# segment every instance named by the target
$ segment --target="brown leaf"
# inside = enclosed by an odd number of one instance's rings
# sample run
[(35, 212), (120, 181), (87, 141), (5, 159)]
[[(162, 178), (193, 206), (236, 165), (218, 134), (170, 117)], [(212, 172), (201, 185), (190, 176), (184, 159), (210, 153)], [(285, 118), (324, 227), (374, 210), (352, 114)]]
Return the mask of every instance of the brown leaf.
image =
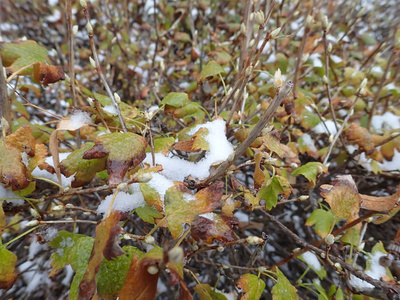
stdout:
[(261, 161), (264, 157), (264, 153), (260, 152), (261, 153), (256, 153), (254, 156), (255, 167), (254, 176), (253, 175), (254, 180), (255, 188), (260, 188), (264, 181), (265, 181), (265, 177), (264, 173), (261, 169)]
[(203, 240), (207, 244), (212, 244), (215, 239), (222, 243), (225, 243), (234, 241), (237, 239), (233, 231), (238, 228), (239, 224), (238, 219), (212, 213), (212, 219), (201, 216), (197, 216), (192, 223), (191, 233), (193, 238), (197, 241)]
[(172, 146), (175, 150), (187, 152), (197, 152), (201, 150), (199, 149), (194, 149), (193, 146), (195, 141), (192, 138), (191, 140), (181, 141), (176, 142), (173, 146), (172, 144)]
[(397, 207), (398, 207), (399, 203), (400, 195), (400, 184), (396, 193), (390, 196), (380, 197), (371, 196), (367, 195), (360, 194), (362, 200), (361, 204), (361, 208), (369, 210), (374, 211), (380, 212), (389, 211)]
[(37, 62), (39, 63), (34, 64), (33, 71), (33, 76), (34, 80), (46, 86), (50, 83), (54, 83), (65, 79), (63, 70), (61, 66), (58, 66), (48, 65), (42, 62)]
[(362, 200), (358, 192), (357, 188), (351, 175), (345, 175), (341, 176), (337, 176), (337, 179), (333, 182), (333, 186), (331, 185), (322, 185), (320, 188), (321, 194), (329, 204), (331, 208), (332, 212), (336, 217), (344, 219), (351, 219), (358, 213), (360, 208), (360, 204)]
[(93, 293), (96, 287), (95, 278), (100, 268), (103, 257), (109, 258), (118, 256), (121, 252), (115, 244), (115, 235), (119, 231), (114, 227), (119, 227), (117, 224), (121, 218), (122, 214), (117, 211), (112, 211), (112, 213), (96, 227), (96, 230), (94, 243), (87, 269), (79, 286), (79, 299), (91, 299)]
[[(310, 52), (317, 53), (321, 53), (324, 51), (324, 47), (322, 41), (318, 42), (317, 46), (318, 47), (314, 47), (314, 42), (322, 37), (318, 35), (314, 35), (316, 36), (311, 36), (307, 38), (306, 45), (305, 43), (304, 53), (312, 53)], [(315, 50), (313, 49), (315, 48)]]
[(237, 200), (233, 200), (231, 196), (228, 196), (224, 195), (221, 200), (224, 203), (222, 207), (222, 213), (225, 215), (229, 217), (233, 217), (233, 213), (235, 209), (241, 207), (241, 202)]
[(25, 125), (27, 126), (22, 126), (15, 132), (10, 135), (5, 137), (4, 139), (5, 141), (8, 145), (18, 149), (20, 152), (24, 152), (32, 158), (35, 154), (35, 145), (36, 143), (32, 133), (32, 129), (29, 126)]
[(353, 144), (357, 144), (365, 151), (367, 155), (372, 153), (374, 151), (375, 147), (372, 136), (367, 129), (355, 123), (352, 123), (349, 127), (348, 131), (347, 132), (347, 138), (349, 142)]

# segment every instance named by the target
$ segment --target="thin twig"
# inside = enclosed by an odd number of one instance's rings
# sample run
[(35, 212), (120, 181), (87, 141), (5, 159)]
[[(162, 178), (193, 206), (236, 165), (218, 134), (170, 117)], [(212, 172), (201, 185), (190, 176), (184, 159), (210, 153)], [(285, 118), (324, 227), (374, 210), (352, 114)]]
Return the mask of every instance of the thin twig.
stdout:
[(226, 172), (230, 165), (240, 157), (252, 143), (259, 135), (262, 130), (268, 123), (272, 117), (275, 112), (284, 100), (289, 94), (293, 87), (293, 83), (289, 80), (280, 90), (263, 115), (250, 133), (248, 137), (238, 146), (231, 158), (222, 163), (210, 176), (198, 183), (198, 187), (206, 186)]

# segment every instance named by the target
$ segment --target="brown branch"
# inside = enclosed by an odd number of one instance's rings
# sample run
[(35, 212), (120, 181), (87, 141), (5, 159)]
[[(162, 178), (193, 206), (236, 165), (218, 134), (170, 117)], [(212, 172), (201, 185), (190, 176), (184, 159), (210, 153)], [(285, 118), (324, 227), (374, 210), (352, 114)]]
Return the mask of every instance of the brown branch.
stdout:
[(248, 136), (237, 148), (234, 153), (232, 157), (229, 158), (218, 167), (210, 176), (203, 180), (198, 183), (198, 187), (203, 187), (208, 185), (214, 180), (218, 178), (225, 173), (228, 168), (240, 157), (259, 135), (262, 130), (268, 123), (272, 117), (275, 112), (281, 104), (284, 99), (288, 96), (293, 87), (293, 82), (289, 81), (283, 86), (282, 86), (279, 92), (269, 106), (264, 114), (260, 119)]
[(1, 136), (3, 131), (6, 134), (11, 132), (11, 104), (7, 96), (7, 87), (5, 78), (3, 70), (3, 66), (1, 56), (0, 57), (0, 119), (4, 118), (8, 123), (10, 127), (8, 128), (1, 128), (0, 136)]

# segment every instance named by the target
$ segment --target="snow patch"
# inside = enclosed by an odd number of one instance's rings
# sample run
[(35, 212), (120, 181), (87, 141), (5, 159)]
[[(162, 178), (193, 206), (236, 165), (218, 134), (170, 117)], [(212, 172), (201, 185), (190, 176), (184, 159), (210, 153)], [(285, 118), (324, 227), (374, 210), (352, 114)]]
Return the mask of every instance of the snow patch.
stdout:
[(318, 271), (322, 270), (322, 266), (321, 266), (320, 262), (315, 254), (309, 251), (301, 255), (301, 256), (308, 265), (313, 269), (317, 271)]
[[(124, 192), (119, 192), (116, 196), (114, 203), (112, 207), (113, 210), (117, 210), (123, 212), (129, 212), (136, 208), (144, 206), (146, 203), (141, 192), (140, 193), (139, 184), (136, 183), (134, 187), (129, 188), (134, 191), (132, 194)], [(97, 210), (97, 214), (106, 213), (111, 203), (111, 201), (114, 195), (110, 194), (111, 195), (106, 196), (105, 200), (102, 201)]]

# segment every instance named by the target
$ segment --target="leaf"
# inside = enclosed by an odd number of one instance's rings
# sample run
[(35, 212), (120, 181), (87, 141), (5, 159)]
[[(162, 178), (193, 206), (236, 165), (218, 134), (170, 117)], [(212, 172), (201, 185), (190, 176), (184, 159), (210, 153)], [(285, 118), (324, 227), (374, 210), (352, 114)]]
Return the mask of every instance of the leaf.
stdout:
[(356, 144), (365, 151), (367, 155), (372, 154), (375, 149), (375, 147), (372, 136), (367, 129), (355, 123), (351, 123), (351, 124), (348, 129), (347, 134), (347, 140), (352, 144)]
[(220, 74), (225, 73), (224, 69), (215, 61), (212, 60), (208, 62), (206, 66), (204, 66), (200, 74), (199, 79), (200, 81), (204, 82), (207, 77), (211, 77)]
[(109, 175), (108, 184), (118, 184), (123, 181), (125, 175), (129, 168), (133, 168), (140, 164), (145, 158), (145, 150), (147, 146), (146, 140), (142, 137), (136, 134), (129, 132), (125, 133), (115, 132), (114, 133), (106, 134), (100, 136), (96, 138), (95, 145), (90, 149), (85, 151), (83, 157), (85, 159), (97, 159), (107, 157), (106, 167)]
[(210, 285), (206, 284), (197, 284), (194, 288), (195, 292), (199, 295), (200, 299), (201, 300), (227, 300), (226, 296), (222, 294), (215, 291)]
[(378, 197), (360, 194), (361, 200), (362, 200), (361, 204), (361, 208), (373, 211), (382, 212), (386, 211), (390, 211), (397, 207), (400, 196), (400, 184), (396, 193), (390, 196)]
[(149, 270), (156, 271), (160, 262), (162, 261), (163, 255), (163, 248), (155, 247), (145, 254), (140, 258), (134, 255), (130, 265), (127, 277), (125, 282), (119, 295), (119, 300), (148, 300), (155, 299), (157, 288), (157, 284), (159, 273), (149, 272)]
[(140, 258), (144, 254), (135, 247), (131, 246), (124, 246), (123, 249), (125, 253), (117, 258), (112, 260), (107, 260), (103, 259), (99, 272), (96, 278), (96, 282), (97, 292), (100, 298), (103, 298), (111, 300), (117, 298), (119, 293), (121, 290), (124, 283), (132, 260), (135, 255)]
[(270, 210), (277, 205), (279, 195), (282, 194), (283, 198), (284, 197), (288, 198), (291, 192), (291, 187), (287, 179), (279, 175), (275, 175), (261, 188), (257, 194), (257, 199), (264, 200), (266, 201), (266, 209)]
[(80, 187), (86, 184), (90, 183), (95, 176), (97, 172), (104, 170), (106, 167), (106, 158), (94, 159), (83, 159), (84, 152), (93, 147), (95, 143), (89, 142), (84, 145), (85, 146), (81, 149), (76, 150), (67, 156), (69, 157), (60, 162), (60, 169), (61, 173), (67, 177), (74, 175), (74, 179), (72, 183), (71, 182), (71, 187)]
[(156, 189), (152, 188), (149, 184), (145, 183), (140, 183), (139, 186), (145, 200), (148, 206), (153, 207), (158, 211), (162, 211), (164, 206), (163, 200), (160, 195), (157, 191)]
[(241, 201), (235, 200), (230, 196), (223, 196), (222, 199), (224, 204), (223, 204), (222, 208), (222, 212), (224, 215), (229, 217), (233, 217), (233, 213), (235, 209), (236, 208), (240, 208), (241, 206)]
[(149, 206), (150, 205), (144, 205), (146, 206), (136, 208), (135, 211), (140, 218), (145, 222), (153, 224), (155, 224), (155, 223), (154, 219), (158, 219), (163, 217), (163, 216), (162, 212), (159, 211), (154, 208)]
[[(44, 62), (48, 54), (46, 49), (38, 45), (35, 41), (29, 40), (15, 43), (5, 43), (2, 45), (1, 54), (3, 62), (4, 67), (10, 68), (8, 69), (13, 73), (22, 68), (34, 63), (39, 62)], [(21, 72), (20, 75), (28, 75), (32, 72), (32, 68), (28, 68)]]
[(237, 219), (230, 217), (213, 213), (210, 213), (206, 215), (202, 215), (198, 216), (193, 220), (191, 228), (191, 234), (193, 238), (197, 241), (201, 240), (207, 244), (213, 244), (214, 240), (218, 240), (221, 244), (225, 243), (230, 242), (237, 240), (237, 239), (233, 231), (238, 228), (239, 223)]
[(327, 276), (327, 273), (325, 269), (318, 260), (318, 257), (313, 253), (309, 251), (299, 256), (299, 259), (307, 264), (309, 268), (311, 268), (318, 276), (321, 280)]
[(305, 224), (306, 226), (310, 226), (315, 225), (315, 229), (317, 233), (321, 238), (325, 238), (330, 232), (333, 227), (333, 225), (335, 221), (334, 216), (331, 211), (327, 211), (322, 209), (317, 209), (312, 212), (310, 216), (307, 220)]
[(187, 189), (175, 186), (172, 187), (167, 190), (164, 198), (165, 200), (165, 211), (167, 215), (168, 223), (168, 227), (174, 239), (177, 239), (183, 232), (183, 225), (187, 224), (191, 225), (195, 217), (198, 215), (211, 212), (221, 205), (217, 202), (222, 198), (224, 182), (216, 182), (208, 187), (201, 190), (194, 195), (191, 194)]
[(5, 246), (0, 246), (0, 289), (4, 289), (7, 290), (11, 288), (16, 280), (17, 280), (18, 276), (15, 272), (15, 265), (18, 259), (17, 256), (13, 253), (11, 251), (7, 250)]
[(322, 172), (327, 173), (327, 169), (322, 163), (316, 162), (310, 162), (298, 168), (290, 174), (294, 176), (301, 175), (305, 176), (315, 187), (317, 176), (322, 173)]
[(356, 186), (351, 176), (352, 175), (345, 175), (341, 176), (337, 176), (337, 179), (333, 182), (333, 186), (327, 185), (320, 186), (321, 194), (329, 204), (331, 208), (332, 212), (337, 218), (346, 219), (352, 219), (359, 212), (360, 206), (362, 199), (359, 194)]
[[(352, 228), (347, 229), (345, 233), (341, 236), (340, 240), (344, 243), (346, 243), (355, 247), (356, 247), (359, 245), (361, 230), (361, 224), (355, 224), (357, 225), (350, 227)], [(348, 219), (347, 222), (348, 223), (349, 223), (358, 217), (353, 217), (352, 219)]]
[(160, 106), (165, 105), (171, 106), (177, 108), (184, 106), (188, 101), (188, 96), (186, 93), (172, 92), (171, 93), (164, 97), (160, 104)]
[(175, 138), (171, 137), (167, 137), (163, 138), (156, 138), (154, 141), (154, 151), (157, 153), (161, 153), (165, 155), (169, 152), (171, 147), (175, 142)]
[(265, 153), (259, 152), (260, 153), (256, 153), (254, 156), (255, 169), (253, 177), (254, 179), (254, 183), (256, 188), (260, 188), (265, 180), (265, 176), (264, 173), (261, 168), (261, 160), (265, 157)]
[(93, 293), (96, 287), (95, 279), (100, 267), (103, 257), (109, 260), (114, 257), (118, 257), (124, 253), (117, 243), (118, 241), (118, 234), (121, 228), (117, 224), (121, 217), (121, 215), (118, 211), (114, 211), (96, 227), (95, 239), (88, 266), (82, 280), (79, 285), (79, 299), (91, 299)]
[(344, 78), (350, 85), (355, 86), (360, 84), (365, 77), (365, 74), (361, 71), (358, 70), (351, 67), (347, 67), (345, 68), (344, 69)]
[(63, 70), (61, 66), (58, 66), (48, 65), (42, 62), (39, 62), (33, 65), (33, 78), (35, 81), (40, 83), (46, 86), (50, 83), (54, 83), (65, 79)]
[(299, 299), (297, 294), (297, 290), (289, 281), (279, 269), (277, 269), (277, 283), (273, 286), (271, 291), (273, 295), (272, 299), (275, 300), (294, 300)]
[(3, 201), (0, 201), (0, 235), (1, 237), (7, 225), (5, 217), (5, 214), (3, 208)]
[(241, 298), (241, 299), (246, 300), (255, 300), (260, 299), (265, 288), (265, 282), (258, 277), (258, 276), (251, 274), (245, 274), (241, 276), (241, 277), (238, 281), (238, 287), (242, 289), (244, 293), (244, 294)]
[(29, 181), (27, 177), (27, 170), (26, 166), (22, 161), (21, 155), (20, 151), (16, 148), (8, 145), (2, 140), (0, 140), (0, 180), (4, 185), (5, 188), (11, 187), (13, 191), (21, 190), (29, 186)]
[(10, 135), (5, 137), (4, 140), (6, 144), (13, 147), (18, 149), (21, 152), (25, 152), (28, 156), (33, 157), (35, 154), (35, 146), (36, 144), (35, 139), (32, 134), (32, 129), (28, 126), (22, 126), (18, 128), (18, 130)]

